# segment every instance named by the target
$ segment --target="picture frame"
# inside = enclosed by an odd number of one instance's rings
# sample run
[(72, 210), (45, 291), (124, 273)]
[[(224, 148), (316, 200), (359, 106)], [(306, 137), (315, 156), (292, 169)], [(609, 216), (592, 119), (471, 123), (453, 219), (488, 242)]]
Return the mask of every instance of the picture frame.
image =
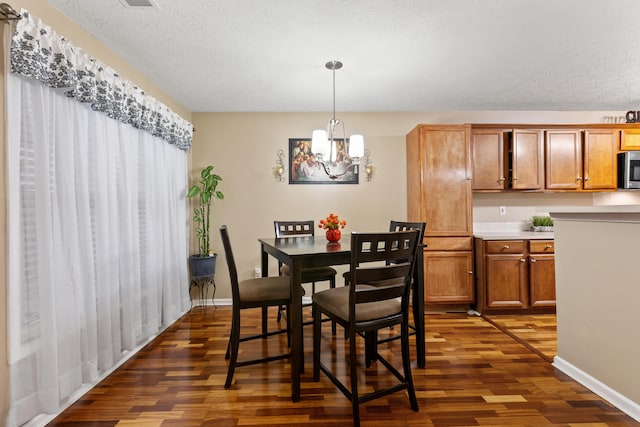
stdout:
[[(337, 153), (335, 161), (326, 160), (322, 163), (319, 163), (311, 151), (311, 138), (290, 138), (288, 146), (289, 148), (289, 184), (359, 184), (359, 165), (354, 164), (353, 160), (348, 155), (348, 148), (349, 141), (342, 139), (335, 139)], [(333, 174), (334, 178), (330, 178)]]

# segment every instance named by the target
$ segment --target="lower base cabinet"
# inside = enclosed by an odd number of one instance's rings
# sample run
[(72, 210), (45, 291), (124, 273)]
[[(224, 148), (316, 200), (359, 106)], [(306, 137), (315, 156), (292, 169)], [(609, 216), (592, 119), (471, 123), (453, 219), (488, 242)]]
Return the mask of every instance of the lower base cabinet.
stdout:
[(477, 294), (475, 307), (478, 312), (491, 314), (502, 313), (532, 313), (555, 312), (555, 281), (554, 250), (553, 240), (487, 240), (480, 238), (474, 238), (476, 262), (476, 288)]
[(465, 304), (469, 307), (474, 301), (473, 258), (472, 251), (432, 251), (428, 250), (424, 252), (425, 303), (430, 304)]

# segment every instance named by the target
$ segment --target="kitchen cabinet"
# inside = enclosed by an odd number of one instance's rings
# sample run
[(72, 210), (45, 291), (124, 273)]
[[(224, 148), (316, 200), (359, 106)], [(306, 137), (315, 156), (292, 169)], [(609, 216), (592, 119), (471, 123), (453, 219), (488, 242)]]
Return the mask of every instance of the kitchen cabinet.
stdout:
[(621, 139), (620, 150), (625, 151), (640, 150), (640, 129), (626, 129), (621, 130)]
[(556, 303), (555, 280), (555, 266), (554, 241), (550, 240), (529, 240), (529, 287), (530, 291), (529, 295), (530, 299), (529, 304), (532, 307), (555, 307)]
[(576, 129), (553, 129), (545, 131), (545, 173), (546, 189), (556, 191), (615, 191), (617, 187), (617, 169), (616, 156), (620, 132), (616, 129), (588, 129), (583, 131)]
[(482, 313), (532, 313), (551, 312), (555, 311), (555, 280), (554, 249), (553, 240), (486, 240), (482, 238), (475, 238), (476, 271), (476, 286), (477, 290), (476, 309)]
[(492, 190), (542, 190), (544, 186), (544, 165), (542, 131), (534, 129), (473, 129), (472, 134), (472, 162), (473, 174), (472, 187), (473, 191)]
[(425, 303), (448, 304), (471, 304), (474, 300), (472, 222), (472, 211), (470, 133), (470, 125), (419, 125), (407, 135), (406, 142), (407, 168), (407, 216), (409, 221), (426, 222), (424, 258), (425, 293)]

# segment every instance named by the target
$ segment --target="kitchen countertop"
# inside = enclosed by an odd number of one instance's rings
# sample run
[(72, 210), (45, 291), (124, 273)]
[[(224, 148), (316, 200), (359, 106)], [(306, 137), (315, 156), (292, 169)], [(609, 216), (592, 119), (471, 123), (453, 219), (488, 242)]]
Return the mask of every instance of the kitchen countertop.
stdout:
[(572, 207), (556, 208), (549, 215), (556, 220), (570, 220), (601, 222), (623, 222), (640, 223), (640, 205), (598, 205), (600, 206), (582, 207)]
[(543, 232), (521, 231), (493, 231), (485, 232), (483, 231), (473, 232), (473, 236), (487, 240), (534, 240), (539, 239), (550, 240), (554, 239), (554, 232)]

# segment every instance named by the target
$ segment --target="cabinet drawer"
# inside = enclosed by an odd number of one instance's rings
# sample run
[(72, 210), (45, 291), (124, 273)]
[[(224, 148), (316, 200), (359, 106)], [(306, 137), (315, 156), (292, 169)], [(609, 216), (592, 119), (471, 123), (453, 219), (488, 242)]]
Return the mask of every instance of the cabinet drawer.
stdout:
[(473, 246), (471, 237), (425, 237), (424, 242), (427, 246), (426, 249), (428, 251), (445, 251), (468, 250), (472, 250), (472, 246)]
[(529, 253), (554, 253), (554, 240), (529, 240)]
[(506, 254), (523, 253), (525, 248), (524, 245), (524, 241), (519, 240), (517, 241), (485, 241), (485, 249), (487, 253), (498, 254)]

